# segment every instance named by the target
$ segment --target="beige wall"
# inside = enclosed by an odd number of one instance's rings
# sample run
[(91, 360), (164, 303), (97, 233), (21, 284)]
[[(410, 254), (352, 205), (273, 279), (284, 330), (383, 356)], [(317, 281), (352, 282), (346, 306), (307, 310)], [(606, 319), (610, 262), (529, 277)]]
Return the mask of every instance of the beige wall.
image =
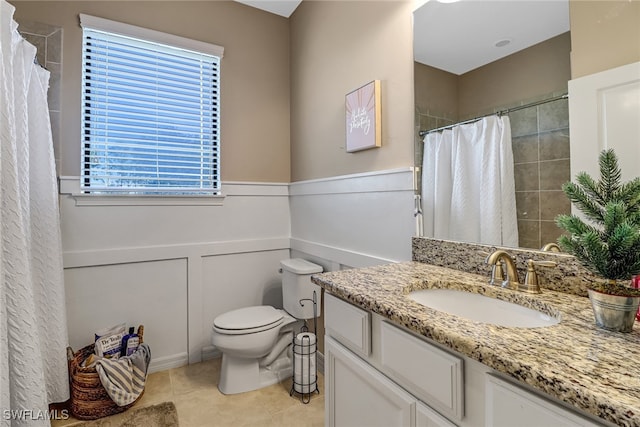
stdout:
[(458, 82), (458, 101), (459, 119), (462, 120), (493, 112), (497, 109), (514, 106), (522, 102), (528, 102), (547, 97), (551, 94), (558, 94), (567, 92), (567, 82), (571, 78), (570, 69), (571, 36), (568, 32), (461, 75)]
[[(570, 63), (571, 41), (570, 33), (565, 33), (459, 76), (418, 63), (415, 64), (415, 94), (416, 110), (422, 114), (442, 117), (456, 122), (490, 113), (526, 102), (547, 98), (552, 94), (556, 95), (567, 92), (567, 83), (570, 78)], [(431, 126), (426, 123), (421, 123), (421, 129), (430, 129), (447, 123)]]
[(428, 114), (454, 120), (458, 119), (458, 84), (459, 76), (421, 63), (414, 62), (414, 76), (415, 104), (417, 111), (423, 114)]
[[(411, 166), (413, 162), (413, 129), (414, 125), (412, 27), (412, 1), (303, 1), (291, 18), (291, 156), (292, 180), (295, 181)], [(345, 94), (375, 79), (381, 80), (382, 94), (382, 147), (354, 153), (345, 152)]]
[(289, 21), (285, 18), (230, 1), (158, 1), (127, 2), (77, 1), (10, 1), (16, 8), (15, 19), (39, 22), (62, 27), (64, 31), (60, 171), (62, 175), (79, 175), (80, 164), (81, 35), (78, 14), (84, 13), (216, 44), (223, 46), (225, 50), (221, 66), (221, 136), (222, 180), (228, 181), (290, 182), (289, 91)]
[[(80, 132), (80, 30), (77, 15), (82, 12), (214, 43), (226, 47), (222, 65), (222, 179), (229, 181), (290, 181), (392, 168), (411, 164), (414, 124), (411, 1), (348, 2), (332, 1), (304, 1), (289, 20), (230, 1), (159, 2), (41, 1), (10, 0), (16, 7), (16, 19), (46, 23), (64, 28), (64, 60), (62, 91), (61, 148), (59, 169), (62, 175), (79, 174)], [(640, 60), (640, 0), (600, 1), (570, 0), (571, 32), (571, 78), (578, 77)], [(382, 80), (383, 110), (383, 144), (381, 148), (350, 154), (345, 152), (344, 94), (373, 79)], [(471, 101), (459, 111), (461, 116), (480, 107)], [(517, 87), (529, 90), (533, 85), (514, 83)]]
[(640, 61), (640, 0), (619, 0), (597, 1), (570, 0), (570, 21), (572, 38), (571, 73), (573, 79), (631, 63)]

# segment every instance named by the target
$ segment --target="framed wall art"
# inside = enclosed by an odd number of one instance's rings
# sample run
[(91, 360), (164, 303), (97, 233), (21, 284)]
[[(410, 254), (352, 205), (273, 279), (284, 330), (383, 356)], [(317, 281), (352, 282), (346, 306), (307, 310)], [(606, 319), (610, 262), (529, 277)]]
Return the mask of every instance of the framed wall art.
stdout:
[(346, 152), (353, 152), (381, 146), (381, 111), (380, 88), (380, 80), (375, 80), (347, 94), (345, 99), (346, 119)]

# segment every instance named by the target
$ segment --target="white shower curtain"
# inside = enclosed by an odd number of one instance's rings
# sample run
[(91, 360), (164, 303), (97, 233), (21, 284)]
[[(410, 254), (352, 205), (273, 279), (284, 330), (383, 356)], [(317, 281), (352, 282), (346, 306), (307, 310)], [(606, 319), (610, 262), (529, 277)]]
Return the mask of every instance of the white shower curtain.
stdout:
[(66, 401), (69, 397), (66, 350), (68, 345), (56, 176), (47, 100), (49, 72), (34, 64), (36, 49), (19, 35), (13, 16), (15, 8), (4, 0), (0, 0), (0, 244), (0, 426), (27, 425), (31, 426), (50, 425), (48, 418), (48, 403)]
[(422, 207), (424, 236), (441, 239), (507, 246), (518, 246), (518, 237), (516, 217), (515, 190), (509, 116), (490, 116), (469, 124), (459, 125), (441, 132), (433, 132), (425, 135), (422, 174)]

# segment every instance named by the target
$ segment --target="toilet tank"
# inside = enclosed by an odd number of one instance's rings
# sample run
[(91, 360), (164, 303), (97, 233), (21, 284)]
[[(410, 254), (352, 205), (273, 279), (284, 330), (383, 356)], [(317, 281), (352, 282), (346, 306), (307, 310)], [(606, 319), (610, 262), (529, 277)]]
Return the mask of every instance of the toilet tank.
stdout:
[(284, 309), (292, 316), (298, 319), (310, 319), (314, 318), (314, 310), (312, 301), (303, 301), (304, 305), (301, 305), (300, 300), (312, 300), (314, 290), (316, 293), (316, 316), (319, 316), (321, 311), (321, 288), (311, 282), (311, 275), (322, 272), (323, 268), (320, 266), (300, 258), (281, 260), (282, 273), (283, 275), (282, 282), (283, 304)]

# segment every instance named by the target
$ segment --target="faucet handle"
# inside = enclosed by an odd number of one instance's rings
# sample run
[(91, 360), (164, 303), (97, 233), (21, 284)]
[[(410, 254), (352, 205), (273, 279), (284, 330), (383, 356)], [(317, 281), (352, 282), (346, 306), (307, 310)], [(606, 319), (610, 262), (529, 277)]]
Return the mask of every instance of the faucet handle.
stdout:
[(536, 265), (544, 267), (553, 267), (557, 266), (557, 263), (553, 261), (535, 261), (530, 258), (527, 262), (527, 270), (524, 283), (519, 286), (519, 290), (524, 292), (537, 294), (542, 292), (539, 285), (537, 274), (535, 270)]
[(551, 267), (555, 267), (557, 266), (557, 262), (553, 261), (549, 261), (543, 260), (539, 261), (535, 260), (528, 260), (530, 261), (535, 265), (533, 266)]

